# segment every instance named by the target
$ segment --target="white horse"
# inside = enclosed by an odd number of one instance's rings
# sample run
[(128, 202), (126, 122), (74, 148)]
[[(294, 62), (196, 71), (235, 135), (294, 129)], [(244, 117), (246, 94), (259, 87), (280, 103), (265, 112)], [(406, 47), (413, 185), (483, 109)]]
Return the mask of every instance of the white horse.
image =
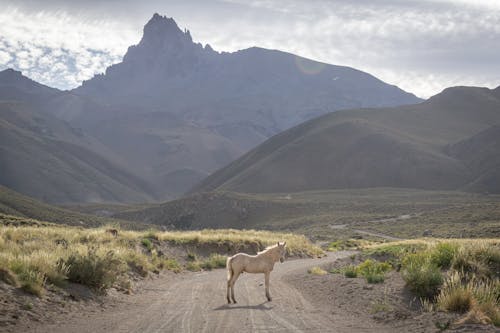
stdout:
[(233, 303), (237, 303), (234, 294), (234, 285), (239, 276), (242, 272), (255, 273), (265, 273), (265, 291), (268, 301), (271, 301), (272, 299), (269, 293), (269, 281), (270, 273), (273, 269), (275, 262), (279, 261), (284, 263), (286, 250), (286, 242), (280, 243), (279, 241), (276, 245), (270, 246), (259, 252), (254, 256), (243, 253), (238, 253), (233, 256), (228, 258), (226, 265), (228, 271), (227, 284), (227, 300), (229, 304), (231, 303), (230, 292)]

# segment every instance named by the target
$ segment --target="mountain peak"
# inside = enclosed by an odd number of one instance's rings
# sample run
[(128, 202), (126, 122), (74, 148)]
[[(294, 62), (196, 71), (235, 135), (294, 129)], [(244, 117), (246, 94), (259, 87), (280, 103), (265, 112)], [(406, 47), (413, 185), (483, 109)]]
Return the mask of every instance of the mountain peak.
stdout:
[(166, 42), (170, 42), (174, 40), (184, 40), (187, 42), (192, 42), (191, 36), (188, 30), (182, 31), (178, 26), (174, 19), (166, 16), (159, 15), (158, 13), (155, 13), (151, 19), (147, 23), (144, 27), (143, 33), (143, 37), (140, 43), (150, 43), (154, 45), (160, 46)]
[(190, 32), (187, 30), (182, 31), (178, 26), (174, 19), (155, 13), (152, 18), (144, 26), (142, 40), (135, 46), (130, 47), (127, 53), (124, 57), (124, 62), (131, 61), (136, 63), (141, 62), (151, 63), (164, 62), (168, 59), (175, 59), (190, 57), (196, 52), (195, 49), (203, 49), (201, 45), (193, 43)]

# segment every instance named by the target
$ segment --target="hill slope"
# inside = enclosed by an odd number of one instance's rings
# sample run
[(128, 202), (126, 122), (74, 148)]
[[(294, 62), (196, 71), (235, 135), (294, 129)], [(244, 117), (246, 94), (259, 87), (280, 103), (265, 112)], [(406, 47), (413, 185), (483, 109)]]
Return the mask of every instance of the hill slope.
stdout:
[(273, 137), (226, 167), (216, 172), (198, 185), (192, 192), (219, 190), (256, 193), (291, 192), (326, 189), (382, 187), (394, 187), (449, 190), (462, 189), (500, 193), (497, 168), (500, 151), (498, 147), (498, 129), (496, 125), (500, 124), (500, 103), (499, 88), (492, 90), (485, 88), (457, 87), (448, 89), (421, 104), (391, 108), (350, 110), (332, 113), (307, 122)]
[(93, 227), (103, 225), (110, 223), (119, 223), (129, 227), (140, 228), (145, 225), (129, 222), (125, 222), (109, 218), (98, 217), (94, 215), (83, 214), (53, 206), (41, 202), (32, 198), (23, 195), (0, 185), (0, 214), (5, 214), (4, 218), (9, 220), (8, 216), (14, 216), (33, 219), (43, 221), (49, 221), (55, 223), (88, 227)]
[(43, 110), (46, 105), (43, 101), (47, 101), (58, 94), (57, 90), (40, 85), (24, 77), (19, 72), (5, 71), (0, 73), (0, 91), (5, 92), (6, 83), (10, 83), (7, 90), (18, 93), (10, 95), (21, 100), (0, 100), (0, 184), (45, 201), (58, 203), (80, 201), (86, 202), (101, 201), (143, 201), (151, 199), (147, 183), (122, 166), (126, 164), (115, 154), (94, 138)]

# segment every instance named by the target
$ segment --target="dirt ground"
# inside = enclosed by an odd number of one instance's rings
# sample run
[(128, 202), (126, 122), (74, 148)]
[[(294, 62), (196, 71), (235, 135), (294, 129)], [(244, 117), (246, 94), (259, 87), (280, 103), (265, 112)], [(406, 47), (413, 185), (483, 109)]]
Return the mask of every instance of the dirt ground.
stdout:
[[(69, 294), (51, 295), (38, 300), (33, 297), (0, 290), (0, 313), (6, 313), (7, 305), (14, 300), (28, 305), (9, 316), (0, 315), (0, 332), (75, 332), (303, 332), (437, 332), (436, 323), (452, 322), (456, 317), (448, 314), (438, 313), (422, 313), (404, 288), (404, 284), (397, 273), (391, 273), (384, 284), (369, 285), (362, 279), (348, 279), (338, 274), (319, 276), (308, 274), (307, 269), (313, 266), (329, 267), (339, 259), (347, 260), (353, 252), (337, 252), (320, 259), (300, 259), (287, 261), (283, 264), (277, 263), (271, 277), (271, 287), (272, 303), (265, 300), (262, 274), (243, 274), (237, 282), (235, 291), (238, 304), (226, 305), (225, 295), (226, 273), (224, 269), (207, 272), (174, 274), (169, 273), (141, 282), (135, 293), (128, 295), (112, 290), (107, 297), (95, 297), (74, 285)], [(495, 332), (495, 328), (484, 326), (461, 326), (452, 330), (459, 332)]]

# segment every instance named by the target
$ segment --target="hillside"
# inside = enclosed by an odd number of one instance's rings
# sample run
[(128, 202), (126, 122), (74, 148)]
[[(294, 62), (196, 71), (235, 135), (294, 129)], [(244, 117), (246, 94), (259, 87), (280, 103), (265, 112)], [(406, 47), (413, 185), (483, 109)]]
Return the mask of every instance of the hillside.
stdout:
[(494, 89), (467, 87), (450, 88), (420, 104), (390, 108), (349, 110), (332, 113), (307, 122), (277, 135), (268, 140), (226, 167), (219, 170), (200, 183), (192, 192), (198, 192), (218, 190), (253, 193), (297, 192), (311, 190), (381, 187), (415, 188), (433, 190), (454, 190), (463, 189), (481, 192), (500, 193), (498, 179), (498, 125), (500, 121), (500, 88)]
[[(20, 192), (47, 202), (58, 203), (81, 201), (86, 202), (144, 201), (152, 198), (146, 182), (129, 171), (122, 160), (99, 141), (56, 117), (42, 111), (44, 107), (35, 100), (0, 100), (0, 184)], [(53, 91), (46, 87), (35, 86), (31, 91), (31, 95), (50, 97)], [(25, 83), (30, 82), (17, 71), (16, 76), (18, 81), (11, 91)], [(48, 89), (50, 96), (46, 96)]]
[(18, 193), (5, 187), (0, 185), (0, 214), (3, 214), (1, 220), (7, 219), (11, 216), (42, 221), (49, 221), (54, 223), (77, 226), (88, 227), (93, 227), (100, 226), (112, 223), (115, 224), (120, 224), (127, 227), (135, 229), (143, 229), (147, 227), (140, 224), (116, 220), (118, 219), (100, 217), (93, 215), (83, 214), (73, 211), (49, 205)]

